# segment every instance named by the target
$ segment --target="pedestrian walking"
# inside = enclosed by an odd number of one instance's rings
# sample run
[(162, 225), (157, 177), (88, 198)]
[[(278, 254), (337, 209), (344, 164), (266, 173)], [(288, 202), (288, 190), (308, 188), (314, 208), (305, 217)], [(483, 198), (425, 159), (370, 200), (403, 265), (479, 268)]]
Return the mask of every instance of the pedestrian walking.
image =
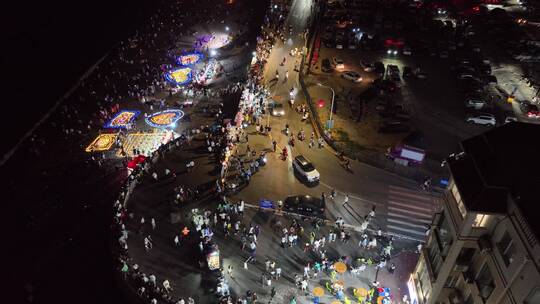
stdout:
[(156, 222), (154, 218), (151, 218), (151, 222), (152, 230), (155, 230), (156, 226)]
[(180, 244), (179, 237), (177, 234), (174, 239), (175, 246), (178, 247)]
[(233, 271), (233, 266), (231, 265), (230, 264), (227, 268), (227, 273), (232, 279), (233, 277), (232, 273)]
[(347, 193), (344, 198), (343, 205), (344, 207), (347, 203), (348, 204), (349, 199), (349, 195)]
[(163, 285), (165, 292), (169, 293), (169, 292), (173, 290), (171, 286), (170, 287), (170, 282), (168, 280), (164, 280), (163, 283)]
[(271, 296), (270, 303), (275, 296), (276, 294), (276, 290), (275, 287), (272, 287), (271, 292)]

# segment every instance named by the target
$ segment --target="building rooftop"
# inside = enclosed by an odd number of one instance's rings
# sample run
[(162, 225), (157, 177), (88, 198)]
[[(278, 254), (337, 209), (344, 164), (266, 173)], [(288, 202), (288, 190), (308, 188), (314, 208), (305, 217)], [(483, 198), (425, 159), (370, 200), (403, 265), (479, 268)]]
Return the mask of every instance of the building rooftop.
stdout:
[(464, 154), (448, 161), (448, 165), (465, 205), (468, 210), (487, 213), (505, 213), (507, 209), (507, 199), (509, 195), (514, 198), (525, 217), (529, 225), (539, 237), (540, 221), (534, 218), (540, 207), (540, 196), (537, 192), (540, 188), (540, 134), (540, 125), (517, 122), (512, 122), (490, 130), (480, 135), (464, 140), (461, 144)]

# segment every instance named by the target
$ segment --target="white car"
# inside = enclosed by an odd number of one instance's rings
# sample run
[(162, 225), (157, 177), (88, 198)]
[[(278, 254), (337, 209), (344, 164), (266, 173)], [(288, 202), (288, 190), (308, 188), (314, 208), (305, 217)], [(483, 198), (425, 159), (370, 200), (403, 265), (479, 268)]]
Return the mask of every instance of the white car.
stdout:
[(342, 59), (335, 57), (333, 57), (332, 62), (336, 69), (339, 70), (343, 70), (344, 68), (344, 63)]
[(398, 50), (396, 49), (388, 49), (387, 51), (387, 55), (396, 55), (398, 54)]
[(496, 121), (495, 117), (491, 114), (487, 113), (478, 113), (480, 114), (475, 114), (467, 117), (465, 122), (483, 125), (494, 126), (496, 125)]
[(465, 107), (468, 108), (472, 108), (476, 110), (479, 110), (486, 106), (486, 104), (484, 101), (476, 99), (468, 99), (465, 103)]
[(343, 78), (357, 83), (362, 82), (363, 78), (362, 77), (358, 72), (352, 71), (346, 71), (340, 76)]
[(282, 103), (273, 103), (269, 105), (269, 107), (271, 112), (270, 112), (272, 116), (277, 116), (279, 117), (285, 115), (285, 111)]
[(320, 174), (319, 173), (311, 163), (304, 156), (300, 155), (299, 155), (294, 158), (293, 163), (293, 167), (296, 172), (306, 181), (309, 183), (316, 183), (318, 182), (320, 178)]

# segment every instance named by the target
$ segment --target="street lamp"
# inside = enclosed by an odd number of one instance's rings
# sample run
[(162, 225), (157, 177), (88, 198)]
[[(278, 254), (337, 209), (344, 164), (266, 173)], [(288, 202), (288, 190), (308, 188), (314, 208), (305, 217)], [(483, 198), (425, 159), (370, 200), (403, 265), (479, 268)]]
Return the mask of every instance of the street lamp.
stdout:
[(334, 104), (335, 92), (333, 88), (329, 86), (321, 84), (322, 83), (317, 83), (318, 86), (329, 88), (332, 92), (332, 98), (330, 111), (329, 122), (328, 129), (331, 129), (333, 124), (332, 123), (332, 119)]

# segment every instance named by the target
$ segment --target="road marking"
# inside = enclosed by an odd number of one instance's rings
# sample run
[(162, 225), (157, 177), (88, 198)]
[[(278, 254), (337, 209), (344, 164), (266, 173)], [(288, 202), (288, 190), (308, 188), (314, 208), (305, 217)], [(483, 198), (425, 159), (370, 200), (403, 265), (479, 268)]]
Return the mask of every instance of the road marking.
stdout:
[(419, 228), (426, 229), (428, 228), (425, 225), (415, 224), (399, 220), (390, 218), (388, 218), (387, 221), (390, 222), (399, 224), (407, 226)]
[[(388, 207), (389, 210), (393, 210), (394, 212), (388, 212), (388, 215), (396, 214), (405, 213), (416, 215), (424, 220), (431, 222), (432, 216), (431, 214), (419, 213), (414, 211), (402, 209), (400, 208), (390, 207), (392, 206)], [(402, 217), (405, 217), (411, 219), (410, 215), (402, 215)], [(399, 211), (397, 213), (395, 211)], [(413, 219), (417, 219), (419, 218), (415, 218)]]
[(432, 222), (431, 218), (411, 218), (411, 216), (406, 214), (401, 214), (393, 212), (388, 212), (389, 217), (395, 217), (402, 218), (410, 220), (414, 220), (416, 222), (429, 224)]
[(423, 201), (430, 202), (433, 200), (433, 197), (431, 196), (422, 195), (409, 193), (405, 192), (401, 192), (390, 189), (389, 190), (390, 195), (398, 195), (400, 196), (412, 198)]
[(420, 235), (426, 237), (425, 232), (420, 232), (416, 230), (413, 230), (397, 226), (391, 225), (387, 225), (388, 230), (393, 229), (391, 230), (396, 230), (409, 233), (411, 234)]
[(387, 202), (392, 205), (395, 205), (400, 206), (406, 209), (409, 208), (429, 212), (427, 213), (431, 213), (433, 212), (433, 208), (426, 208), (414, 205), (412, 205), (406, 204), (402, 202), (398, 202), (390, 200)]
[(350, 199), (353, 199), (378, 206), (382, 206), (386, 204), (377, 202), (367, 199), (356, 196), (340, 190), (325, 183), (321, 181), (319, 181), (319, 184), (331, 190), (331, 189), (335, 189), (336, 190), (336, 194), (342, 194), (343, 196), (346, 194), (348, 194)]
[(416, 200), (406, 197), (397, 196), (397, 195), (390, 194), (388, 197), (388, 200), (397, 201), (414, 205), (422, 206), (426, 208), (431, 208), (434, 204), (434, 200), (428, 202)]

